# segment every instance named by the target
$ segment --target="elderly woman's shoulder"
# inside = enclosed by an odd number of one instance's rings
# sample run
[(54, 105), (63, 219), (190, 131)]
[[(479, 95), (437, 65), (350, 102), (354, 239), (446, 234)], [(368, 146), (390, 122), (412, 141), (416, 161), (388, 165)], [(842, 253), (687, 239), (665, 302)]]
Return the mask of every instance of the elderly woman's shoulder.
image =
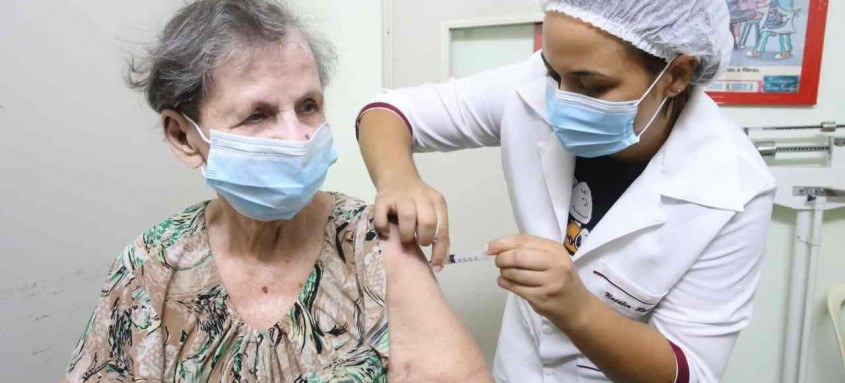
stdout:
[(358, 198), (349, 196), (338, 192), (329, 192), (335, 199), (335, 203), (331, 218), (337, 223), (349, 223), (357, 221), (361, 218), (364, 213), (371, 209), (371, 205), (364, 201)]
[(198, 242), (206, 242), (205, 211), (209, 201), (207, 201), (189, 207), (171, 216), (157, 224), (151, 227), (143, 233), (138, 238), (146, 249), (156, 253), (163, 253), (184, 240), (193, 239)]
[[(379, 236), (373, 221), (373, 205), (357, 198), (338, 193), (329, 193), (335, 197), (335, 205), (330, 219), (340, 246), (336, 249), (341, 252), (341, 257), (349, 262), (354, 262), (354, 260), (372, 252), (378, 244)], [(355, 254), (355, 257), (347, 257), (348, 254)]]
[(205, 261), (210, 253), (208, 246), (204, 212), (208, 204), (207, 201), (189, 207), (173, 215), (150, 227), (135, 238), (126, 248), (120, 258), (131, 265), (132, 269), (145, 268), (181, 269), (193, 267)]

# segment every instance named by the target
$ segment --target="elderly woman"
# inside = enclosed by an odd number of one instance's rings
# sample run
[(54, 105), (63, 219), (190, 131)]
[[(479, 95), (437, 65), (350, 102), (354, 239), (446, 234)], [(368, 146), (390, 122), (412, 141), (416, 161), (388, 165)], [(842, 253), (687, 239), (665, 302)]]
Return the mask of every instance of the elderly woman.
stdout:
[(371, 209), (365, 203), (343, 195), (318, 191), (336, 157), (330, 128), (325, 121), (324, 89), (333, 60), (330, 48), (305, 30), (283, 5), (267, 0), (201, 0), (186, 6), (168, 23), (150, 54), (130, 67), (130, 84), (144, 91), (152, 108), (161, 115), (162, 129), (175, 156), (188, 167), (201, 170), (207, 183), (222, 197), (187, 208), (141, 234), (119, 256), (105, 282), (98, 305), (73, 354), (66, 377), (68, 382), (165, 381), (192, 382), (376, 382), (393, 381), (462, 382), (491, 380), (478, 347), (445, 302), (418, 247), (400, 244), (398, 234), (381, 241), (373, 226)]

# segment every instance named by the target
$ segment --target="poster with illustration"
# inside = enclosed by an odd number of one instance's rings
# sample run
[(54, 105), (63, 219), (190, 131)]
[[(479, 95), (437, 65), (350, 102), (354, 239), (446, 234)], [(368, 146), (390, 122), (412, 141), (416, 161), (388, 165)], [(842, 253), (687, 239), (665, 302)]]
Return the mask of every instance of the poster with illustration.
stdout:
[(730, 28), (734, 43), (732, 59), (727, 72), (707, 87), (708, 92), (719, 104), (802, 105), (816, 104), (828, 0), (726, 0), (730, 11)]

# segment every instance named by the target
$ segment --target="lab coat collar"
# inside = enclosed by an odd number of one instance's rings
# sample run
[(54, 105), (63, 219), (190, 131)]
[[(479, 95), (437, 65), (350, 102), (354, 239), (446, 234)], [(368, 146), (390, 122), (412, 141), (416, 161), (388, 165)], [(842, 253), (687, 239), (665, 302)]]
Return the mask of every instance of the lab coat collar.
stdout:
[(643, 172), (605, 215), (576, 254), (574, 260), (583, 258), (592, 251), (612, 241), (635, 232), (663, 224), (666, 220), (665, 211), (670, 208), (664, 202), (664, 197), (680, 200), (715, 209), (742, 211), (744, 207), (735, 147), (729, 130), (737, 127), (721, 115), (717, 105), (702, 90), (696, 89), (666, 142), (650, 162)]
[[(663, 161), (651, 161), (644, 172), (613, 206), (590, 234), (589, 238), (575, 256), (575, 261), (597, 247), (628, 234), (661, 224), (666, 220), (661, 204), (660, 189), (663, 165)], [(547, 190), (550, 196), (561, 231), (559, 239), (565, 238), (568, 224), (574, 175), (571, 165), (575, 160), (573, 155), (566, 152), (550, 129), (550, 133), (540, 146), (540, 153)], [(546, 78), (544, 77), (525, 86), (518, 91), (524, 102), (548, 124), (545, 109)], [(655, 158), (662, 158), (664, 154), (660, 153)]]
[(722, 114), (715, 102), (700, 89), (695, 88), (690, 100), (675, 125), (671, 134), (661, 150), (665, 152), (663, 159), (663, 172), (664, 180), (661, 190), (663, 196), (685, 201), (716, 209), (731, 210), (739, 212), (744, 210), (743, 196), (737, 162), (737, 150), (729, 129), (739, 129)]
[[(595, 228), (586, 242), (575, 256), (576, 260), (598, 247), (628, 234), (662, 224), (665, 220), (663, 196), (712, 208), (739, 211), (743, 210), (742, 197), (734, 147), (729, 129), (736, 127), (722, 116), (716, 104), (701, 89), (695, 89), (690, 101), (681, 115), (667, 141), (654, 157), (642, 174), (619, 199)], [(522, 87), (518, 93), (525, 103), (549, 125), (546, 112), (545, 94), (546, 78), (542, 77)], [(558, 185), (547, 185), (552, 199), (556, 205), (563, 203), (569, 204), (570, 193), (563, 193)], [(557, 214), (563, 237), (566, 230), (568, 217)], [(544, 158), (544, 170), (547, 182), (560, 177), (550, 177), (549, 161)], [(559, 201), (562, 197), (568, 201)]]
[[(713, 208), (738, 211), (743, 211), (742, 196), (734, 146), (729, 129), (738, 129), (735, 125), (724, 117), (715, 102), (699, 88), (695, 88), (689, 102), (676, 123), (667, 141), (652, 161), (660, 159), (663, 163), (661, 169), (663, 176), (659, 193), (664, 196)], [(551, 125), (547, 117), (545, 98), (546, 77), (542, 77), (520, 88), (517, 92), (527, 105), (543, 119), (546, 124)]]
[(549, 126), (551, 126), (546, 109), (546, 100), (545, 100), (548, 77), (546, 76), (542, 76), (534, 80), (519, 88), (517, 92), (526, 104)]
[(662, 153), (658, 153), (655, 158), (659, 161), (651, 161), (643, 172), (616, 202), (595, 227), (573, 258), (576, 261), (600, 246), (627, 235), (665, 223), (666, 219), (660, 191), (661, 181), (661, 175), (663, 168)]

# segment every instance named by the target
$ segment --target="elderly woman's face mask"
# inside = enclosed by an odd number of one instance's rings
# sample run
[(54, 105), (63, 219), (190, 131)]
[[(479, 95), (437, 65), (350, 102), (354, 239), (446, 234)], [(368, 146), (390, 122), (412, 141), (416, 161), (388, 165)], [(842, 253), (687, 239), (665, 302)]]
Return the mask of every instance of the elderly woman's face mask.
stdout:
[(194, 126), (201, 138), (210, 145), (207, 163), (202, 169), (207, 184), (215, 190), (236, 210), (243, 215), (260, 221), (290, 220), (310, 202), (325, 180), (328, 170), (336, 161), (337, 157), (329, 124), (325, 122), (308, 141), (288, 141), (245, 136), (218, 131), (211, 131), (211, 139), (206, 137), (197, 123), (185, 116)]

